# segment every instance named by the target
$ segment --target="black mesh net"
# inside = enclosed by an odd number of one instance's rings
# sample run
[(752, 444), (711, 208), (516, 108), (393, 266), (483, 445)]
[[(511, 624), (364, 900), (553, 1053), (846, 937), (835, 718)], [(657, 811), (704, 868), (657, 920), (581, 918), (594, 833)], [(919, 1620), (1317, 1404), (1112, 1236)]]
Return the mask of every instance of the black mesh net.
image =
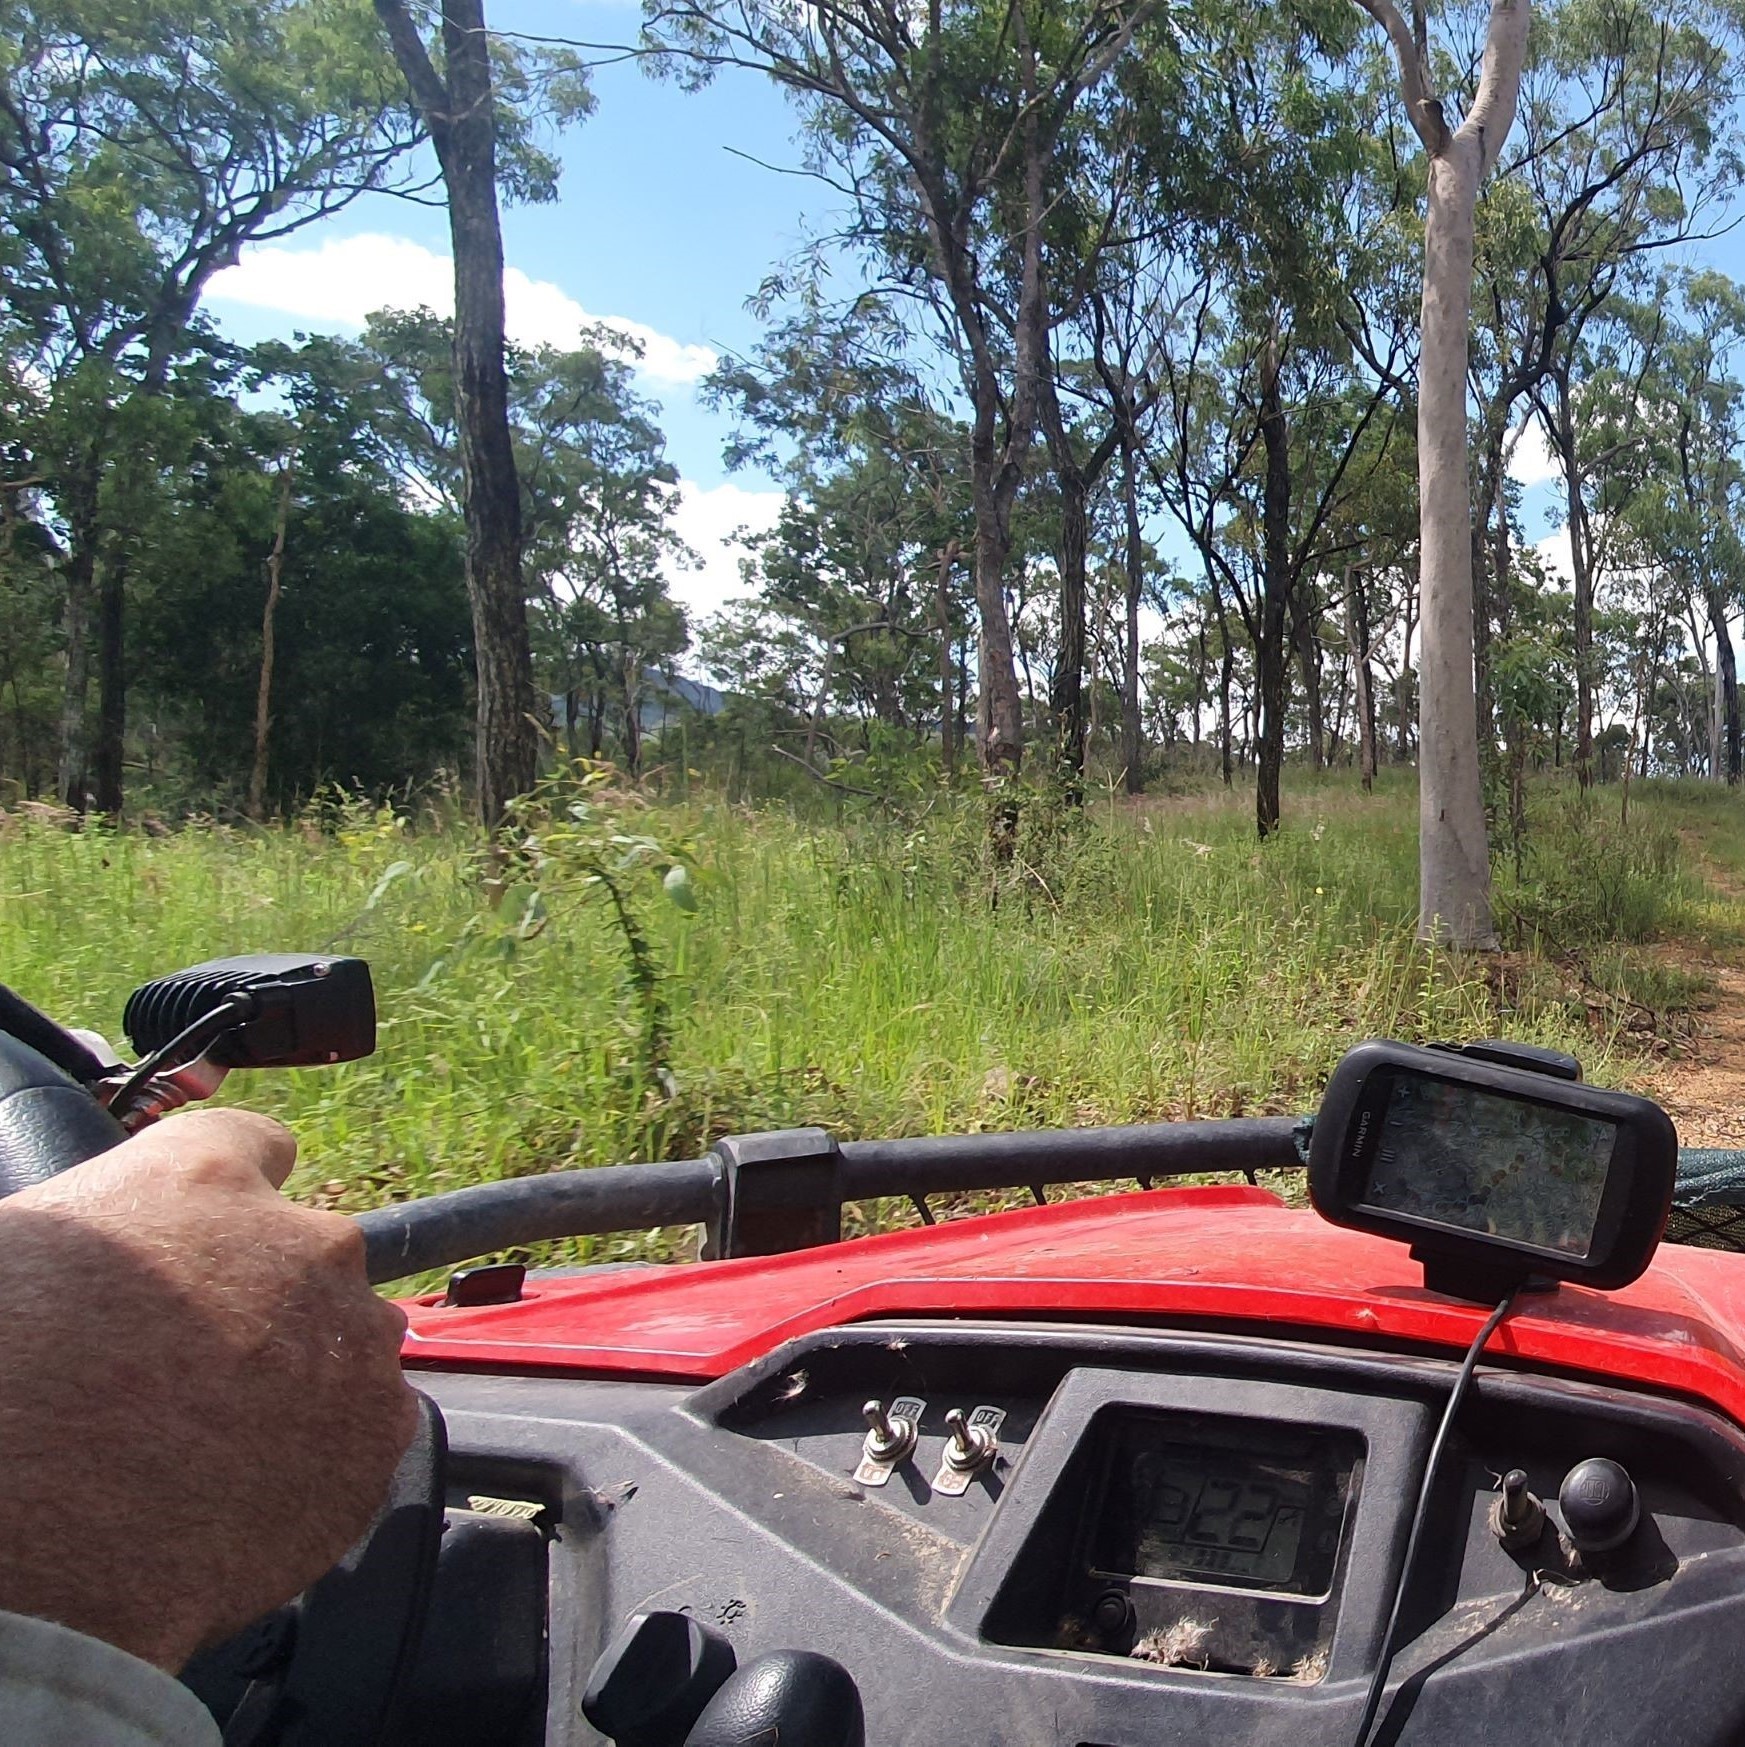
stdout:
[(1745, 1206), (1711, 1202), (1701, 1206), (1686, 1208), (1675, 1205), (1669, 1217), (1664, 1241), (1692, 1246), (1745, 1252)]
[(1681, 1149), (1677, 1183), (1664, 1241), (1716, 1249), (1745, 1251), (1745, 1152), (1713, 1149)]

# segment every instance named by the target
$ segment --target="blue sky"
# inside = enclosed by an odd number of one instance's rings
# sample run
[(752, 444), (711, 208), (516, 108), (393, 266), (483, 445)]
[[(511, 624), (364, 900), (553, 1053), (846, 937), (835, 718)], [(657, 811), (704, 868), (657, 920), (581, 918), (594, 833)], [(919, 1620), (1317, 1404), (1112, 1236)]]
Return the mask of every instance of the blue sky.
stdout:
[[(564, 343), (584, 316), (635, 324), (646, 344), (640, 388), (659, 401), (670, 453), (685, 482), (680, 528), (706, 562), (701, 572), (675, 578), (676, 592), (699, 609), (716, 604), (736, 584), (736, 562), (721, 542), (740, 524), (769, 525), (781, 499), (771, 480), (754, 475), (728, 476), (720, 457), (728, 422), (697, 404), (693, 383), (718, 353), (750, 348), (759, 327), (744, 305), (773, 265), (799, 248), (809, 224), (826, 220), (834, 197), (817, 182), (760, 167), (735, 152), (778, 165), (797, 166), (792, 111), (778, 90), (756, 74), (727, 74), (701, 93), (649, 77), (633, 62), (596, 70), (596, 114), (556, 142), (565, 166), (556, 205), (507, 209), (504, 220), (511, 331), (524, 339)], [(298, 331), (355, 331), (370, 309), (447, 303), (448, 241), (443, 211), (388, 197), (372, 197), (282, 243), (253, 252), (213, 284), (207, 307), (226, 332), (243, 341)], [(638, 27), (639, 9), (620, 0), (527, 0), (490, 9), (495, 28), (600, 41), (630, 40)]]
[[(697, 612), (714, 607), (737, 587), (737, 562), (729, 542), (735, 527), (770, 525), (781, 502), (773, 481), (754, 474), (727, 475), (720, 458), (727, 422), (697, 405), (694, 383), (719, 353), (750, 348), (759, 326), (744, 306), (765, 275), (829, 219), (837, 197), (821, 184), (750, 162), (797, 167), (793, 111), (780, 92), (758, 74), (728, 71), (700, 93), (648, 77), (634, 61), (596, 70), (597, 113), (557, 142), (565, 168), (556, 205), (508, 209), (505, 224), (511, 332), (523, 340), (569, 344), (583, 318), (625, 323), (646, 342), (640, 387), (660, 402), (671, 457), (683, 477), (680, 530), (704, 561), (699, 571), (673, 577), (675, 593)], [(296, 331), (355, 330), (370, 309), (448, 302), (447, 222), (441, 210), (376, 196), (271, 248), (255, 251), (213, 285), (207, 306), (227, 332), (244, 341)], [(603, 42), (632, 40), (641, 16), (634, 0), (520, 0), (490, 7), (496, 29)], [(1542, 443), (1531, 431), (1518, 450), (1516, 473), (1527, 487), (1526, 530), (1567, 573), (1567, 541), (1553, 530), (1556, 489)], [(1745, 241), (1730, 234), (1702, 248), (1702, 257), (1727, 270), (1745, 269)]]

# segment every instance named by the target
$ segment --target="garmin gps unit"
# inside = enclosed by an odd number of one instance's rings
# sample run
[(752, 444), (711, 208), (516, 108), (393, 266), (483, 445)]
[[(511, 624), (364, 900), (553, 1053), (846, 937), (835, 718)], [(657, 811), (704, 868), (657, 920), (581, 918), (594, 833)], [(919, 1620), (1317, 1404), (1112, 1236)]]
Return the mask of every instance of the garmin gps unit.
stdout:
[(1677, 1161), (1677, 1135), (1667, 1114), (1648, 1099), (1580, 1084), (1569, 1058), (1492, 1043), (1455, 1051), (1372, 1040), (1347, 1053), (1335, 1070), (1314, 1123), (1308, 1154), (1312, 1205), (1328, 1221), (1409, 1243), (1432, 1290), (1492, 1302), (1528, 1280), (1571, 1281), (1602, 1289), (1622, 1287), (1643, 1273), (1661, 1238), (1670, 1206)]

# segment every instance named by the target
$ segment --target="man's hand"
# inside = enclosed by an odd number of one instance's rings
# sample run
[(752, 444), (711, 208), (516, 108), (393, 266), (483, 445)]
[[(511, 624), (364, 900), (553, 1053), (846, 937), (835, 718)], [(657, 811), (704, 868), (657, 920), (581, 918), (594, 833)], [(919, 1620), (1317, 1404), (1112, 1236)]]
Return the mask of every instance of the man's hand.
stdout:
[(366, 1285), (361, 1238), (348, 1219), (295, 1206), (277, 1194), (295, 1159), (289, 1132), (265, 1118), (222, 1109), (175, 1117), (53, 1180), (0, 1202), (0, 1608), (62, 1622), (175, 1672), (191, 1654), (286, 1601), (329, 1568), (368, 1526), (415, 1426), (416, 1408), (397, 1362), (405, 1318)]

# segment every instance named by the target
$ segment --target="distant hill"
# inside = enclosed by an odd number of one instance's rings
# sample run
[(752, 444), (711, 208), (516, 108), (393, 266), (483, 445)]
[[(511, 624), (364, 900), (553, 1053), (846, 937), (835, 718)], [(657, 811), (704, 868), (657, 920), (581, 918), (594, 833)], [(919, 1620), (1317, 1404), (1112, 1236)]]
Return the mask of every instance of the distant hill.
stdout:
[[(720, 714), (728, 702), (728, 694), (704, 682), (670, 671), (649, 670), (644, 676), (645, 692), (641, 710), (641, 722), (644, 732), (658, 731), (663, 722), (686, 709), (707, 718)], [(562, 724), (566, 706), (562, 694), (553, 694), (549, 700), (553, 721)]]
[[(704, 716), (713, 716), (722, 713), (729, 695), (708, 684), (676, 673), (647, 675), (652, 693), (656, 688)], [(650, 701), (658, 703), (658, 695)]]

